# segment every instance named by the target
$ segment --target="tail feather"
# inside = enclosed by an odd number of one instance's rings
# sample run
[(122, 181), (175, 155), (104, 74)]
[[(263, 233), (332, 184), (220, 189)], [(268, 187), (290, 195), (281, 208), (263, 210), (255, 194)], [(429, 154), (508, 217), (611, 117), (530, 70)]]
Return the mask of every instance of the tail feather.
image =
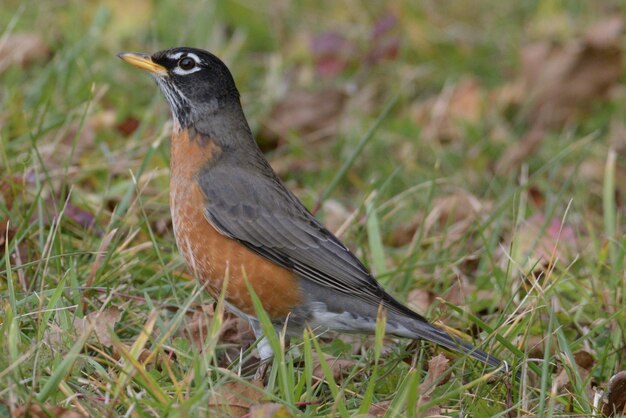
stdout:
[(477, 348), (471, 344), (458, 338), (452, 336), (442, 329), (436, 326), (431, 324), (419, 315), (415, 314), (419, 318), (410, 318), (410, 323), (406, 320), (402, 321), (403, 330), (396, 333), (401, 337), (417, 339), (422, 339), (430, 341), (454, 351), (465, 353), (475, 359), (494, 367), (498, 367), (503, 363), (500, 359)]
[(452, 336), (445, 331), (427, 322), (419, 321), (413, 324), (412, 330), (416, 334), (412, 338), (419, 338), (428, 340), (454, 351), (467, 353), (471, 357), (494, 367), (498, 367), (503, 363), (500, 359), (481, 350), (469, 343), (458, 338)]

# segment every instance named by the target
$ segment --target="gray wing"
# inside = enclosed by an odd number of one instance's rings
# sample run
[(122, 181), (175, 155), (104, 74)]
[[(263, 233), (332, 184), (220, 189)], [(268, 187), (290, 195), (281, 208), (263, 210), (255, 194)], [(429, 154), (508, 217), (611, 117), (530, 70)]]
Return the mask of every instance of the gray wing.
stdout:
[(391, 297), (382, 289), (363, 265), (345, 246), (312, 215), (275, 175), (259, 175), (257, 170), (248, 173), (245, 167), (234, 167), (227, 165), (218, 165), (202, 173), (198, 180), (207, 200), (205, 214), (209, 222), (222, 234), (237, 240), (254, 252), (296, 273), (303, 278), (333, 289), (356, 296), (374, 305), (382, 303), (387, 308), (400, 313), (416, 315)]

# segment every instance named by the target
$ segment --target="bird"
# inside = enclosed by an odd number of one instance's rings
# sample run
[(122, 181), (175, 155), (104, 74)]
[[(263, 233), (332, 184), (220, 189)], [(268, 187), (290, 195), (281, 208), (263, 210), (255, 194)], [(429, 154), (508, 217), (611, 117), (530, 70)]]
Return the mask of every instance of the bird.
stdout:
[(490, 366), (502, 366), (501, 360), (431, 323), (387, 293), (360, 260), (301, 203), (274, 171), (256, 143), (242, 108), (240, 95), (230, 70), (217, 56), (205, 50), (187, 47), (176, 47), (151, 54), (128, 52), (117, 54), (122, 60), (138, 68), (148, 71), (166, 98), (172, 114), (173, 124), (170, 146), (170, 208), (176, 244), (187, 266), (213, 296), (218, 297), (224, 288), (225, 307), (249, 321), (258, 341), (257, 346), (261, 360), (272, 359), (273, 352), (256, 315), (248, 285), (252, 288), (277, 331), (285, 328), (290, 335), (301, 335), (304, 329), (345, 333), (375, 334), (379, 307), (386, 313), (385, 333), (404, 338), (429, 341), (453, 351), (464, 353)]

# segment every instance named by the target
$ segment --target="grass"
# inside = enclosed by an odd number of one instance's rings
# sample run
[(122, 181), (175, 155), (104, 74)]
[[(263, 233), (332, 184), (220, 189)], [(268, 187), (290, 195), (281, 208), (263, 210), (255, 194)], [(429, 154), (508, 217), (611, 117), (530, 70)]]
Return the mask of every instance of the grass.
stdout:
[[(519, 112), (493, 108), (478, 120), (461, 124), (450, 142), (427, 140), (426, 128), (415, 115), (417, 106), (470, 75), (484, 93), (507, 84), (518, 74), (520, 49), (530, 39), (570, 39), (578, 29), (610, 13), (626, 13), (620, 2), (494, 2), (396, 2), (388, 8), (370, 2), (271, 2), (241, 2), (111, 1), (100, 4), (75, 1), (10, 2), (0, 10), (2, 36), (24, 32), (42, 36), (52, 52), (25, 67), (11, 66), (0, 73), (0, 192), (0, 220), (9, 221), (0, 238), (0, 411), (4, 416), (12, 406), (32, 403), (70, 408), (94, 416), (207, 416), (236, 414), (235, 406), (265, 401), (282, 405), (297, 416), (351, 416), (368, 411), (369, 404), (386, 402), (387, 415), (423, 416), (431, 407), (448, 416), (593, 416), (594, 410), (590, 381), (604, 389), (610, 377), (624, 368), (625, 293), (624, 170), (623, 150), (611, 146), (611, 122), (626, 118), (624, 94), (600, 102), (568, 124), (549, 129), (541, 146), (509, 174), (495, 174), (493, 166), (532, 129)], [(187, 273), (174, 245), (168, 210), (168, 110), (158, 90), (145, 75), (122, 64), (114, 55), (121, 50), (151, 51), (182, 44), (208, 48), (224, 58), (235, 75), (252, 128), (256, 133), (291, 78), (291, 89), (315, 91), (334, 86), (352, 90), (335, 138), (307, 144), (295, 136), (267, 154), (272, 163), (289, 167), (281, 176), (310, 209), (323, 200), (334, 199), (350, 213), (341, 237), (377, 274), (386, 289), (405, 302), (414, 288), (434, 296), (424, 314), (468, 335), (523, 373), (521, 381), (511, 381), (462, 356), (452, 356), (450, 380), (438, 380), (427, 399), (422, 392), (429, 359), (440, 351), (430, 344), (384, 339), (380, 333), (369, 342), (320, 338), (309, 332), (286, 347), (285, 340), (273, 335), (269, 342), (279, 351), (262, 388), (239, 374), (253, 348), (226, 365), (219, 358), (227, 350), (219, 334), (226, 320), (219, 304), (198, 348), (190, 338), (189, 315), (213, 301)], [(331, 30), (345, 35), (360, 50), (367, 50), (374, 24), (390, 11), (400, 18), (395, 32), (402, 40), (396, 58), (366, 66), (362, 55), (351, 59), (336, 77), (317, 76), (309, 40)], [(432, 213), (442, 209), (442, 198), (470, 192), (480, 204), (480, 215), (461, 228), (463, 203), (431, 223)], [(76, 322), (114, 307), (122, 311), (119, 321), (78, 328)], [(392, 245), (395, 234), (414, 222), (417, 228), (402, 245)], [(573, 365), (581, 349), (595, 358), (587, 369)], [(572, 383), (562, 389), (558, 383), (561, 364)], [(340, 375), (335, 374), (336, 358), (352, 361)], [(335, 215), (322, 204), (318, 215), (329, 223)], [(551, 263), (540, 268), (537, 255), (544, 248)], [(101, 340), (108, 329), (115, 330), (109, 345)], [(138, 121), (136, 130), (119, 126)], [(215, 406), (226, 398), (232, 406)]]

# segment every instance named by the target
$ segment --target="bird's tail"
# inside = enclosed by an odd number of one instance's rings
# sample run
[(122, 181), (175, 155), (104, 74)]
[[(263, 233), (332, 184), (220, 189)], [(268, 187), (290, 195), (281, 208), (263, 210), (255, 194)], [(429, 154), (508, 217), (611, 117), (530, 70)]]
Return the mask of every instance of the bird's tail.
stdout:
[(427, 340), (454, 351), (466, 353), (471, 357), (492, 366), (498, 367), (502, 364), (501, 360), (475, 347), (469, 343), (451, 335), (444, 330), (428, 322), (425, 318), (402, 305), (399, 306), (403, 308), (403, 314), (396, 317), (397, 323), (402, 325), (392, 330), (393, 326), (389, 327), (391, 332), (401, 337), (416, 339), (423, 339)]
[(435, 326), (429, 323), (420, 321), (412, 327), (419, 338), (422, 338), (430, 341), (454, 351), (467, 353), (471, 357), (494, 367), (498, 367), (503, 363), (500, 359), (481, 350), (472, 345), (472, 344), (452, 336), (442, 329)]

